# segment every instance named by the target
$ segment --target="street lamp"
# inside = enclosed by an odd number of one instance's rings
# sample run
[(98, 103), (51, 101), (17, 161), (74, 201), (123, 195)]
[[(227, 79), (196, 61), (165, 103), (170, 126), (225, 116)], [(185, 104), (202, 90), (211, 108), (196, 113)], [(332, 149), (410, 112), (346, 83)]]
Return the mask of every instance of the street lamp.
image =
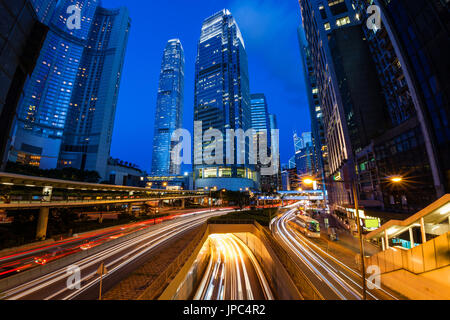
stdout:
[[(352, 188), (353, 190), (353, 194), (355, 205), (355, 209), (357, 220), (358, 233), (359, 237), (360, 249), (360, 255), (362, 271), (363, 289), (363, 300), (366, 300), (366, 277), (365, 273), (364, 254), (364, 248), (362, 235), (362, 231), (361, 222), (359, 214), (359, 206), (357, 193), (356, 189), (356, 185), (352, 179), (351, 181)], [(308, 185), (312, 185), (315, 181), (313, 179), (307, 178), (303, 180), (303, 182)], [(343, 183), (345, 182), (343, 181), (337, 181)]]
[(403, 180), (404, 179), (400, 176), (393, 176), (389, 178), (390, 181), (394, 183), (401, 183)]
[[(359, 200), (355, 182), (352, 178), (350, 182), (351, 183), (353, 192), (353, 196), (355, 204), (355, 209), (357, 220), (358, 233), (359, 237), (360, 251), (360, 255), (362, 271), (363, 289), (363, 300), (366, 300), (366, 276), (365, 271), (364, 250), (364, 246), (362, 234), (362, 229), (360, 217), (359, 212)], [(399, 183), (403, 181), (403, 178), (400, 176), (393, 176), (388, 179), (394, 183)], [(306, 178), (302, 182), (308, 185), (314, 184), (314, 180), (310, 178)], [(346, 181), (340, 180), (334, 182), (346, 183)]]

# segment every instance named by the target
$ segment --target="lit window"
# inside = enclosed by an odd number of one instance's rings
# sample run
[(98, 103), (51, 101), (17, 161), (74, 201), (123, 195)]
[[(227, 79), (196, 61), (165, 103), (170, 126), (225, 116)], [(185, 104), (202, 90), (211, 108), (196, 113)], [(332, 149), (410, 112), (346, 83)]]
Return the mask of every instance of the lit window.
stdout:
[(339, 26), (343, 26), (350, 23), (350, 19), (347, 15), (346, 17), (341, 18), (336, 21), (336, 25)]

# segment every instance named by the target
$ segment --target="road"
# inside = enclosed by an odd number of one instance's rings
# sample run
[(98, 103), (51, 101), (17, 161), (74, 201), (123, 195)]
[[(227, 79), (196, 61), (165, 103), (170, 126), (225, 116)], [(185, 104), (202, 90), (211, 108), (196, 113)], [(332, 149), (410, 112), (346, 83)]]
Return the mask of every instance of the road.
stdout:
[(267, 281), (261, 267), (253, 254), (250, 250), (239, 238), (232, 234), (214, 234), (209, 237), (211, 254), (209, 264), (194, 296), (194, 300), (272, 300), (274, 299)]
[[(81, 289), (70, 289), (67, 284), (70, 274), (65, 267), (39, 277), (1, 293), (1, 298), (11, 300), (24, 299), (41, 300), (98, 299), (100, 277), (97, 274), (97, 267), (103, 262), (109, 272), (103, 276), (103, 292), (105, 292), (145, 262), (152, 254), (155, 248), (166, 245), (169, 241), (202, 224), (211, 217), (228, 213), (227, 210), (208, 212), (190, 213), (162, 223), (146, 227), (148, 231), (141, 235), (121, 242), (109, 248), (78, 261), (74, 265), (80, 269)], [(141, 226), (135, 231), (145, 227)]]
[[(312, 241), (304, 235), (293, 229), (288, 225), (289, 221), (295, 218), (296, 208), (292, 208), (279, 217), (272, 221), (271, 228), (273, 234), (277, 240), (286, 250), (313, 285), (326, 300), (362, 300), (362, 281), (359, 270), (354, 270), (323, 250)], [(398, 299), (393, 294), (381, 288), (382, 289), (368, 289), (367, 294), (367, 299), (372, 300)]]
[[(186, 214), (176, 215), (167, 216), (109, 228), (101, 230), (97, 230), (84, 233), (84, 234), (52, 243), (48, 243), (44, 245), (38, 244), (34, 246), (28, 246), (25, 250), (12, 253), (4, 256), (0, 256), (0, 279), (8, 277), (23, 271), (43, 265), (71, 254), (97, 246), (103, 243), (129, 234), (169, 220), (175, 219)], [(209, 209), (193, 212), (195, 213), (209, 212)]]

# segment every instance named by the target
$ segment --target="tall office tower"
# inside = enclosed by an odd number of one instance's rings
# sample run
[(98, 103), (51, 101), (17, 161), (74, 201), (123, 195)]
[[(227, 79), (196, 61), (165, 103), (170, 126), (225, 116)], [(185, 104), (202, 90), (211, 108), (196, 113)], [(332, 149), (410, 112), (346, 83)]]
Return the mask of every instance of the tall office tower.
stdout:
[(302, 28), (299, 25), (298, 32), (298, 36), (300, 49), (302, 56), (304, 75), (308, 99), (311, 121), (311, 128), (312, 144), (314, 149), (313, 152), (315, 167), (313, 174), (316, 178), (324, 179), (328, 174), (328, 149), (326, 143), (326, 138), (324, 129), (322, 108), (320, 103), (316, 77), (314, 71), (313, 58), (311, 55), (311, 50), (307, 42)]
[[(60, 1), (50, 22), (50, 30), (40, 55), (37, 65), (26, 87), (24, 97), (18, 111), (18, 120), (13, 150), (10, 154), (10, 159), (17, 162), (34, 165), (44, 169), (68, 166), (83, 169), (97, 170), (103, 178), (106, 174), (105, 169), (108, 156), (119, 84), (129, 27), (129, 17), (126, 9), (108, 10), (101, 8), (99, 0), (65, 0)], [(69, 28), (66, 23), (69, 16), (66, 9), (72, 5), (77, 5), (81, 11), (81, 21), (80, 28)]]
[(295, 163), (298, 176), (314, 176), (315, 171), (316, 171), (315, 167), (316, 165), (314, 161), (314, 149), (311, 132), (302, 132), (302, 138), (300, 138), (301, 143), (301, 147), (295, 152)]
[[(448, 45), (450, 16), (448, 2), (438, 1), (377, 1), (372, 2), (381, 8), (381, 28), (374, 30), (363, 28), (380, 78), (389, 116), (388, 131), (374, 140), (373, 145), (362, 153), (358, 160), (360, 171), (360, 179), (377, 187), (363, 190), (368, 198), (377, 193), (382, 196), (384, 207), (390, 210), (402, 211), (410, 213), (421, 209), (450, 190), (450, 82), (448, 74), (450, 50)], [(396, 173), (404, 174), (406, 180), (412, 182), (399, 188), (385, 183), (377, 183), (378, 177), (373, 173), (372, 158), (376, 161), (377, 171), (385, 175)], [(366, 1), (353, 1), (364, 20), (368, 18), (367, 9), (369, 5)]]
[[(280, 151), (279, 140), (272, 134), (270, 135), (271, 141), (271, 145), (273, 149), (274, 150), (278, 150), (278, 154), (274, 156), (272, 153), (272, 158), (273, 160), (275, 156), (276, 162), (277, 160), (278, 170), (276, 176), (272, 176), (273, 185), (273, 189), (276, 189), (277, 191), (282, 189), (281, 172), (281, 163), (280, 154), (279, 149)], [(272, 132), (272, 130), (279, 130), (279, 128), (277, 122), (276, 115), (274, 114), (269, 114), (269, 124), (270, 132)]]
[[(36, 67), (25, 88), (24, 96), (18, 108), (17, 119), (13, 148), (10, 154), (10, 160), (26, 164), (34, 165), (44, 169), (56, 168), (57, 166), (64, 128), (74, 87), (84, 48), (97, 6), (99, 1), (93, 0), (76, 1), (67, 0), (60, 1), (49, 24), (50, 30), (45, 41)], [(82, 17), (81, 29), (68, 29), (66, 23), (68, 17), (67, 8), (76, 2), (82, 9)]]
[[(248, 164), (248, 156), (245, 160), (238, 156), (237, 148), (235, 148), (233, 163), (227, 163), (226, 154), (226, 133), (227, 129), (247, 131), (251, 126), (251, 111), (247, 56), (243, 39), (237, 23), (229, 11), (225, 9), (208, 18), (203, 23), (196, 62), (194, 110), (194, 121), (202, 121), (202, 136), (208, 129), (215, 129), (221, 132), (223, 137), (212, 143), (212, 139), (195, 139), (193, 147), (197, 150), (194, 154), (195, 188), (224, 188), (229, 190), (252, 189), (258, 188), (258, 176), (253, 165)], [(216, 156), (213, 147), (223, 142), (223, 158), (213, 164), (207, 164), (203, 155), (212, 155), (219, 158), (221, 149)], [(248, 151), (248, 140), (245, 147)]]
[[(251, 126), (256, 132), (256, 134), (260, 134), (264, 130), (269, 130), (270, 125), (269, 121), (269, 117), (267, 101), (265, 95), (257, 93), (259, 94), (251, 94)], [(270, 137), (268, 136), (269, 141), (268, 144), (270, 144)]]
[(155, 116), (155, 125), (153, 143), (152, 170), (151, 171), (152, 175), (175, 175), (180, 174), (180, 166), (171, 161), (171, 156), (170, 152), (173, 147), (171, 137), (174, 131), (182, 127), (184, 92), (184, 66), (185, 62), (184, 51), (180, 40), (179, 39), (169, 40), (164, 50), (161, 67), (156, 111)]
[(59, 156), (58, 168), (71, 167), (83, 170), (90, 170), (97, 171), (103, 179), (108, 179), (107, 164), (109, 158), (117, 103), (130, 26), (130, 20), (128, 11), (125, 7), (115, 10), (108, 10), (97, 6), (90, 32), (78, 70), (72, 95), (69, 105), (63, 136), (63, 142)]
[(296, 131), (294, 129), (293, 135), (294, 147), (294, 151), (296, 152), (302, 148), (303, 146), (303, 142), (301, 137), (299, 136), (298, 135)]
[(15, 0), (2, 0), (0, 3), (0, 19), (2, 23), (0, 30), (0, 135), (0, 170), (5, 170), (8, 152), (11, 142), (11, 130), (19, 102), (23, 94), (23, 89), (27, 79), (32, 74), (42, 46), (48, 31), (47, 27), (39, 22), (38, 18), (34, 12), (32, 1), (23, 1), (19, 3)]
[(329, 197), (332, 204), (336, 205), (340, 204), (349, 205), (353, 200), (350, 183), (340, 183), (339, 180), (349, 181), (357, 179), (355, 155), (370, 143), (372, 139), (385, 131), (386, 116), (384, 111), (385, 103), (379, 82), (376, 76), (376, 71), (362, 28), (360, 17), (353, 8), (350, 0), (329, 1), (315, 0), (310, 1), (300, 0), (303, 26), (308, 44), (310, 48), (320, 103), (323, 114), (323, 120), (329, 154), (329, 171), (327, 179), (330, 183)]
[[(254, 131), (254, 143), (257, 145), (258, 155), (262, 153), (269, 156), (272, 154), (270, 149), (271, 145), (270, 124), (267, 101), (264, 94), (251, 94), (251, 126)], [(260, 184), (262, 192), (268, 192), (273, 189), (272, 182), (272, 176), (262, 175), (264, 176), (260, 176)], [(266, 140), (267, 150), (260, 150), (259, 145), (262, 138), (262, 133), (266, 133)], [(260, 171), (261, 167), (268, 167), (268, 165), (262, 165), (259, 161), (256, 170)]]

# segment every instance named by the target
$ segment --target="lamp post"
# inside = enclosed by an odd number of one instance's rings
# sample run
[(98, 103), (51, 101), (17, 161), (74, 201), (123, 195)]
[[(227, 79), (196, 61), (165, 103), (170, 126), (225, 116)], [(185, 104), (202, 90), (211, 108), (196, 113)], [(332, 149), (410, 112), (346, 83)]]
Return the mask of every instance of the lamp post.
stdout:
[[(350, 182), (352, 186), (353, 196), (354, 200), (355, 210), (357, 221), (356, 220), (359, 239), (360, 250), (361, 270), (361, 274), (363, 282), (362, 289), (362, 296), (365, 301), (367, 297), (366, 276), (364, 256), (364, 247), (361, 221), (359, 213), (359, 200), (355, 182), (354, 179), (351, 179)], [(401, 183), (404, 179), (400, 176), (392, 176), (387, 178), (394, 183)], [(308, 185), (314, 184), (316, 181), (310, 178), (306, 178), (302, 182)], [(346, 181), (341, 180), (335, 182), (346, 183)]]

